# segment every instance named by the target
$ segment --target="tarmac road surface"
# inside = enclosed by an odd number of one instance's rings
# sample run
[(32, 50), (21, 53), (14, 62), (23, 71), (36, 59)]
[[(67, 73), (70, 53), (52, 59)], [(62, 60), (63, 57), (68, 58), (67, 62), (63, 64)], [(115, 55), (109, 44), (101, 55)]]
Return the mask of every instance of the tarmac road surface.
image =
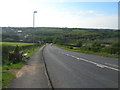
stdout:
[(101, 56), (92, 55), (80, 53), (68, 51), (63, 49), (61, 49), (51, 44), (47, 44), (45, 48), (43, 53), (44, 57), (47, 67), (50, 78), (54, 88), (118, 88), (118, 71), (119, 73), (118, 66), (118, 60), (116, 59), (103, 57)]

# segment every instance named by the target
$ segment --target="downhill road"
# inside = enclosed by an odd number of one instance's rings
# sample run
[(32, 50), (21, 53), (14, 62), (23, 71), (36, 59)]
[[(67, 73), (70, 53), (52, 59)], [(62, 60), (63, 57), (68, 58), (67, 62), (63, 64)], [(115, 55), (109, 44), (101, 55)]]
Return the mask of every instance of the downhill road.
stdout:
[(118, 60), (113, 58), (109, 58), (95, 55), (86, 54), (74, 52), (69, 51), (62, 49), (59, 48), (50, 44), (46, 44), (46, 46), (43, 51), (44, 61), (45, 59), (46, 64), (50, 79), (51, 79), (52, 84), (54, 88), (118, 88), (118, 71), (119, 73), (118, 66)]

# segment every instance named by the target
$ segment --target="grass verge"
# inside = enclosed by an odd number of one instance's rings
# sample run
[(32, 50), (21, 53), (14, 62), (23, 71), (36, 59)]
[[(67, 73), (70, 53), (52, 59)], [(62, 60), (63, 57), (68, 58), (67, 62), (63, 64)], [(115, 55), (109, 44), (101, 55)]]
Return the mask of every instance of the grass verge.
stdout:
[(14, 76), (10, 71), (3, 71), (2, 74), (2, 88), (5, 88), (12, 79), (15, 78), (15, 74)]
[[(15, 69), (19, 70), (24, 64), (24, 62), (28, 61), (25, 59), (20, 62), (15, 64), (13, 64), (10, 62), (8, 62), (8, 64), (2, 66), (2, 88), (6, 88), (9, 83), (12, 79), (16, 78), (15, 74), (12, 73), (11, 70)], [(34, 47), (34, 50), (33, 48), (29, 49), (25, 49), (24, 52), (27, 53), (27, 57), (29, 57), (33, 55), (40, 47), (43, 47), (41, 46), (43, 45)]]
[(103, 52), (95, 52), (87, 50), (79, 49), (81, 48), (75, 48), (77, 47), (70, 48), (70, 46), (61, 45), (57, 44), (53, 44), (56, 46), (60, 48), (61, 48), (71, 51), (75, 52), (79, 52), (89, 54), (99, 55), (102, 56), (114, 58), (120, 58), (120, 55), (112, 54), (107, 53)]

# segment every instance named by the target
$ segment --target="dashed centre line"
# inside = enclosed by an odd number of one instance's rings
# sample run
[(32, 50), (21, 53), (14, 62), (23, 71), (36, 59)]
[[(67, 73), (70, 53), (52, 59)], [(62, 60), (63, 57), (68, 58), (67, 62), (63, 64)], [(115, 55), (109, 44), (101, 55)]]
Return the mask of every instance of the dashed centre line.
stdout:
[(85, 61), (85, 62), (93, 64), (97, 66), (98, 67), (102, 68), (106, 68), (111, 69), (116, 71), (120, 71), (119, 69), (108, 66), (107, 65), (109, 65), (118, 67), (118, 66), (113, 64), (105, 63), (106, 65), (101, 64), (95, 62), (82, 58), (77, 57), (73, 55), (67, 54), (63, 52), (60, 52), (61, 54), (75, 58), (75, 59)]

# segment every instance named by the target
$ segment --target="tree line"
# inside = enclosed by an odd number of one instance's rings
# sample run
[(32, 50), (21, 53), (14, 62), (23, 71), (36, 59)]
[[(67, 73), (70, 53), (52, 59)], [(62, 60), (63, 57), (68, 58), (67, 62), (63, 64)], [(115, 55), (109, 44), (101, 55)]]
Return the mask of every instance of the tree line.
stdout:
[[(33, 41), (37, 43), (39, 41), (43, 43), (52, 43), (62, 45), (70, 46), (71, 49), (75, 49), (73, 48), (78, 47), (80, 49), (82, 49), (95, 52), (105, 52), (111, 54), (120, 54), (120, 49), (119, 47), (120, 43), (118, 39), (120, 36), (120, 32), (119, 30), (103, 29), (93, 29), (75, 28), (51, 28), (47, 27), (47, 28), (42, 27), (40, 28), (34, 28), (36, 29), (30, 28), (19, 28), (7, 29), (5, 28), (2, 35), (3, 41), (8, 42), (8, 41), (15, 42), (21, 42), (20, 40), (22, 40), (22, 42), (30, 42), (32, 43)], [(20, 33), (17, 31), (21, 30), (22, 32)]]

